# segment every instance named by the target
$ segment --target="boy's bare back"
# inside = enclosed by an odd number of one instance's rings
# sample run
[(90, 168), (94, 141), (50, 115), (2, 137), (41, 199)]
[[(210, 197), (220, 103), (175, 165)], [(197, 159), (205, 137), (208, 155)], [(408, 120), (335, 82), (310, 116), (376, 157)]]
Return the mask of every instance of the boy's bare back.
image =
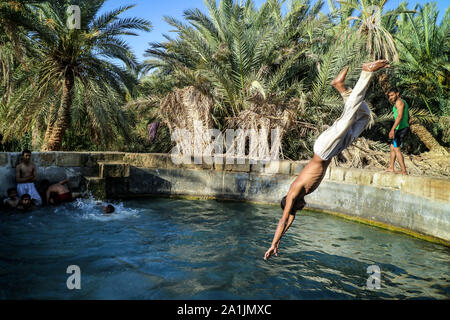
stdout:
[(48, 192), (51, 193), (51, 192), (55, 192), (59, 194), (64, 194), (70, 192), (70, 189), (65, 185), (69, 183), (68, 179), (63, 181), (59, 182), (52, 185), (48, 188)]

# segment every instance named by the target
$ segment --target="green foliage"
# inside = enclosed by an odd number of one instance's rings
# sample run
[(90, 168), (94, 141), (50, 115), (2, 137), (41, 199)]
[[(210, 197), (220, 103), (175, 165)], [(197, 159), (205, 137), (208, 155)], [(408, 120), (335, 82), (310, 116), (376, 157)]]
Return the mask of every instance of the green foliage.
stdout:
[[(283, 0), (267, 0), (258, 10), (253, 1), (205, 0), (207, 13), (195, 8), (184, 10), (184, 21), (168, 17), (163, 18), (177, 31), (174, 37), (165, 36), (166, 41), (150, 44), (145, 63), (140, 66), (122, 36), (135, 35), (135, 30), (150, 30), (150, 23), (140, 18), (118, 18), (132, 6), (124, 6), (98, 17), (97, 12), (106, 0), (74, 0), (69, 3), (80, 5), (82, 14), (82, 30), (68, 30), (65, 23), (67, 16), (65, 9), (69, 2), (64, 0), (47, 1), (13, 0), (0, 2), (0, 128), (8, 142), (9, 148), (17, 150), (31, 143), (33, 127), (38, 126), (42, 137), (47, 123), (55, 123), (61, 112), (62, 83), (69, 71), (75, 75), (69, 127), (62, 145), (65, 150), (95, 150), (104, 149), (140, 152), (169, 152), (173, 145), (168, 128), (163, 125), (159, 128), (156, 143), (148, 142), (148, 124), (158, 120), (158, 110), (161, 99), (176, 88), (194, 86), (215, 101), (211, 113), (215, 127), (223, 131), (227, 126), (227, 118), (235, 116), (249, 108), (255, 96), (272, 105), (297, 104), (297, 125), (287, 132), (283, 141), (284, 156), (291, 159), (304, 159), (311, 156), (314, 142), (318, 135), (341, 114), (343, 103), (342, 98), (329, 84), (343, 67), (351, 65), (346, 83), (349, 87), (356, 82), (362, 63), (377, 58), (388, 58), (393, 62), (388, 77), (390, 83), (397, 86), (410, 106), (411, 116), (425, 126), (439, 142), (448, 147), (450, 143), (449, 122), (450, 100), (449, 27), (450, 9), (446, 13), (441, 23), (437, 21), (438, 12), (435, 4), (416, 5), (411, 11), (405, 2), (393, 10), (373, 11), (374, 5), (384, 9), (386, 0), (327, 0), (331, 12), (326, 15), (322, 13), (324, 1), (294, 0), (283, 10)], [(375, 124), (362, 135), (385, 145), (393, 122), (392, 107), (387, 100), (380, 85), (375, 80), (368, 91), (366, 99), (374, 114)], [(416, 137), (410, 137), (409, 150), (415, 154), (426, 150)]]
[(393, 76), (398, 87), (402, 88), (402, 93), (411, 100), (415, 107), (428, 110), (431, 115), (445, 116), (449, 114), (448, 102), (450, 97), (450, 63), (449, 59), (450, 47), (450, 9), (448, 9), (440, 25), (436, 24), (438, 13), (435, 3), (427, 4), (422, 7), (416, 7), (417, 14), (404, 13), (399, 21), (398, 31), (395, 35), (398, 44), (400, 55), (400, 63), (396, 67)]
[[(56, 121), (66, 114), (65, 108), (69, 108), (70, 121), (68, 125), (71, 136), (76, 140), (80, 132), (85, 133), (84, 138), (87, 142), (83, 146), (93, 144), (98, 148), (117, 148), (129, 139), (132, 123), (122, 107), (125, 103), (128, 92), (132, 91), (137, 82), (136, 74), (132, 71), (138, 67), (134, 54), (121, 36), (137, 35), (134, 30), (150, 31), (151, 25), (147, 20), (136, 18), (118, 18), (119, 15), (134, 6), (125, 6), (99, 16), (98, 12), (106, 0), (87, 1), (83, 0), (69, 2), (60, 0), (58, 1), (25, 1), (15, 16), (9, 16), (5, 6), (0, 7), (0, 19), (5, 22), (5, 28), (20, 25), (19, 29), (10, 33), (4, 40), (11, 48), (0, 50), (0, 57), (6, 57), (2, 62), (9, 74), (13, 73), (13, 78), (2, 77), (3, 90), (0, 128), (6, 140), (19, 138), (28, 133), (33, 126), (41, 124), (40, 134), (44, 133), (46, 125), (60, 124)], [(66, 9), (69, 4), (79, 5), (81, 14), (81, 29), (69, 29), (66, 23), (68, 16)], [(61, 100), (66, 80), (74, 78), (74, 84), (70, 91), (69, 105)], [(77, 143), (68, 143), (66, 138), (65, 146), (72, 149)], [(25, 50), (28, 44), (33, 50)], [(123, 67), (116, 63), (121, 62)], [(14, 90), (8, 89), (13, 86)]]
[(168, 42), (152, 44), (146, 54), (153, 59), (146, 61), (147, 70), (157, 68), (164, 73), (173, 75), (182, 84), (195, 86), (208, 93), (214, 98), (218, 117), (235, 115), (247, 107), (249, 97), (253, 95), (255, 88), (265, 96), (274, 95), (285, 100), (295, 96), (299, 78), (306, 75), (311, 67), (308, 63), (300, 63), (306, 60), (307, 49), (311, 41), (309, 35), (317, 31), (321, 24), (315, 18), (322, 5), (320, 1), (312, 8), (307, 1), (292, 1), (290, 10), (285, 16), (281, 16), (281, 5), (279, 1), (269, 0), (257, 11), (252, 1), (246, 1), (243, 7), (231, 0), (222, 0), (218, 7), (215, 0), (204, 1), (209, 11), (209, 16), (196, 9), (186, 10), (184, 13), (187, 24), (166, 16), (165, 21), (175, 27), (178, 33), (178, 39), (168, 38)]

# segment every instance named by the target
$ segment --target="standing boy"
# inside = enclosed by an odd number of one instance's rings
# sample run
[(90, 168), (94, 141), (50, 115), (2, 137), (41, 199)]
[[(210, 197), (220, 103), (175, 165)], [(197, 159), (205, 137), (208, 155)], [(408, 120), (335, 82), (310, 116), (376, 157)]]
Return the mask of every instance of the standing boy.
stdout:
[(401, 168), (400, 174), (408, 175), (406, 168), (403, 156), (400, 149), (403, 143), (403, 141), (408, 134), (410, 129), (409, 126), (409, 109), (408, 104), (404, 100), (400, 98), (400, 94), (398, 89), (394, 88), (389, 90), (388, 95), (389, 102), (393, 104), (393, 110), (395, 121), (393, 126), (389, 134), (389, 138), (393, 140), (390, 146), (390, 167), (385, 171), (396, 173), (394, 169), (395, 167), (395, 160), (398, 161)]

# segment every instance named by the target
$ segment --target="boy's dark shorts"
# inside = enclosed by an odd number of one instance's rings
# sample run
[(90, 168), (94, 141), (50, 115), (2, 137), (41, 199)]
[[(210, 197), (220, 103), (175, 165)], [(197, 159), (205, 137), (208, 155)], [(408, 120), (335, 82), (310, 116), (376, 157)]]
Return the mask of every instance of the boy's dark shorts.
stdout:
[(405, 127), (405, 128), (399, 130), (395, 130), (394, 135), (394, 139), (392, 145), (393, 143), (394, 148), (398, 148), (401, 147), (404, 141), (404, 140), (409, 133), (410, 129), (409, 127)]

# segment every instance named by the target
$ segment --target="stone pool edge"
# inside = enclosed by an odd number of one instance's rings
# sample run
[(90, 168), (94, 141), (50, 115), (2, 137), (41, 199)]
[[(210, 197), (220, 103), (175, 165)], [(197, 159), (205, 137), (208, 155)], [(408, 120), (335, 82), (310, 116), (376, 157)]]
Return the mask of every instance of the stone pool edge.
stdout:
[[(52, 181), (70, 178), (72, 188), (89, 187), (98, 198), (120, 199), (125, 198), (138, 198), (152, 196), (166, 196), (190, 199), (210, 199), (240, 201), (278, 206), (279, 201), (287, 192), (291, 183), (306, 164), (306, 161), (273, 161), (267, 164), (252, 164), (245, 160), (238, 164), (236, 158), (234, 164), (174, 164), (169, 154), (139, 154), (118, 152), (37, 152), (33, 154), (33, 162), (37, 165), (39, 179), (47, 178)], [(352, 221), (406, 234), (425, 240), (450, 246), (450, 179), (422, 176), (403, 176), (377, 171), (336, 167), (329, 167), (323, 182), (316, 192), (306, 197), (307, 210), (331, 214)], [(20, 153), (0, 153), (0, 193), (4, 194), (7, 188), (14, 186), (15, 168)]]

